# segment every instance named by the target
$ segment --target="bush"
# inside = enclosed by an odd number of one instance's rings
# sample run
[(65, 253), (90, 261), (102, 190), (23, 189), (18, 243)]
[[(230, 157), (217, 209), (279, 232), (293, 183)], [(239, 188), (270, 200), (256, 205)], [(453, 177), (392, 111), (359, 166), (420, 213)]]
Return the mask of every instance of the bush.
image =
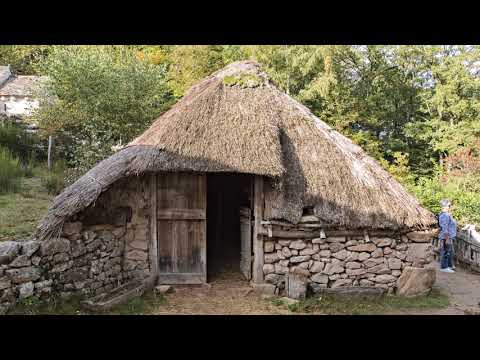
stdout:
[(6, 148), (26, 166), (27, 166), (33, 157), (36, 158), (44, 156), (40, 138), (36, 135), (26, 132), (22, 126), (16, 124), (7, 118), (1, 126), (0, 124), (0, 146)]
[(21, 184), (21, 180), (23, 173), (20, 162), (18, 158), (14, 157), (8, 149), (0, 147), (0, 193), (16, 192), (19, 191)]
[(57, 161), (54, 165), (52, 170), (42, 176), (42, 184), (46, 189), (48, 193), (53, 195), (57, 195), (64, 189), (66, 185), (65, 176), (65, 163), (61, 161)]

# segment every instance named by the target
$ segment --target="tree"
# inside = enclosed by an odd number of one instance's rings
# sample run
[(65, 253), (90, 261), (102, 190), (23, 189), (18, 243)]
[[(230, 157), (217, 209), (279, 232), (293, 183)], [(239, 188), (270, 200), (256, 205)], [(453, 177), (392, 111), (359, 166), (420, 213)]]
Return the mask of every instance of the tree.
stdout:
[(47, 75), (46, 94), (42, 96), (39, 110), (33, 116), (47, 135), (53, 134), (66, 137), (69, 150), (67, 154), (70, 165), (82, 172), (112, 153), (113, 146), (127, 143), (147, 128), (151, 122), (170, 106), (173, 98), (170, 90), (166, 84), (166, 66), (154, 65), (138, 59), (135, 48), (104, 46), (59, 46), (54, 48), (49, 56), (41, 62), (39, 68), (42, 75)]

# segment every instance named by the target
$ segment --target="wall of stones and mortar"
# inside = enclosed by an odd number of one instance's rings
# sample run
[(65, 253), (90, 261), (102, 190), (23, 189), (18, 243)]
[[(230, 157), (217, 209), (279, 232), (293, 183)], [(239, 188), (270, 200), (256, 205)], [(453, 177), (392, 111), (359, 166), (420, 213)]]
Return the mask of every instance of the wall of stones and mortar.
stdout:
[(149, 233), (149, 192), (148, 179), (132, 177), (117, 183), (109, 191), (102, 194), (93, 206), (70, 219), (64, 226), (61, 237), (44, 241), (0, 241), (0, 313), (4, 313), (19, 300), (35, 296), (44, 299), (54, 294), (66, 298), (76, 295), (87, 297), (105, 292), (133, 279), (144, 278), (149, 275), (148, 245)]
[[(276, 285), (278, 293), (283, 291), (285, 282), (285, 275), (290, 272), (301, 273), (308, 277), (309, 289), (313, 292), (319, 292), (323, 288), (334, 288), (344, 286), (357, 286), (380, 287), (392, 294), (395, 290), (396, 282), (405, 267), (410, 266), (423, 267), (434, 260), (431, 245), (431, 238), (422, 233), (416, 233), (412, 232), (406, 235), (393, 234), (379, 237), (366, 236), (362, 233), (357, 236), (341, 236), (329, 237), (327, 230), (325, 238), (302, 239), (274, 238), (265, 238), (264, 245), (264, 264), (263, 269), (265, 282)], [(302, 230), (291, 228), (290, 230), (297, 231)]]

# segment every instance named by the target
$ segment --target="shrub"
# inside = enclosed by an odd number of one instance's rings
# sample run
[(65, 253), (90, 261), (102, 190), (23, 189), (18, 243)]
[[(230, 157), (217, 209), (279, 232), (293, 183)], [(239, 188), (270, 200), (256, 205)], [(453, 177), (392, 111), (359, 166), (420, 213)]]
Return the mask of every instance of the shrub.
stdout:
[(13, 156), (9, 150), (0, 146), (0, 193), (16, 192), (19, 191), (21, 184), (21, 180), (23, 173), (20, 162), (17, 158)]
[(54, 165), (52, 170), (42, 176), (42, 183), (45, 188), (49, 194), (57, 195), (64, 189), (66, 184), (65, 177), (65, 163), (62, 161), (57, 161)]

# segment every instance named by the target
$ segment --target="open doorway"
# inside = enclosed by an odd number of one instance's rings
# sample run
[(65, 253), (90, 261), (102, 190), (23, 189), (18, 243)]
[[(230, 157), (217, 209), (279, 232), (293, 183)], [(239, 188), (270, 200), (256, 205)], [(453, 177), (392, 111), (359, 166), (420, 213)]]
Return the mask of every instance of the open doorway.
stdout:
[[(225, 274), (238, 273), (242, 272), (247, 279), (244, 263), (246, 255), (245, 248), (250, 249), (246, 241), (251, 242), (249, 223), (246, 231), (245, 220), (245, 213), (251, 212), (252, 206), (252, 176), (243, 174), (209, 174), (207, 180), (207, 281), (213, 281)], [(246, 259), (250, 261), (251, 252)]]

